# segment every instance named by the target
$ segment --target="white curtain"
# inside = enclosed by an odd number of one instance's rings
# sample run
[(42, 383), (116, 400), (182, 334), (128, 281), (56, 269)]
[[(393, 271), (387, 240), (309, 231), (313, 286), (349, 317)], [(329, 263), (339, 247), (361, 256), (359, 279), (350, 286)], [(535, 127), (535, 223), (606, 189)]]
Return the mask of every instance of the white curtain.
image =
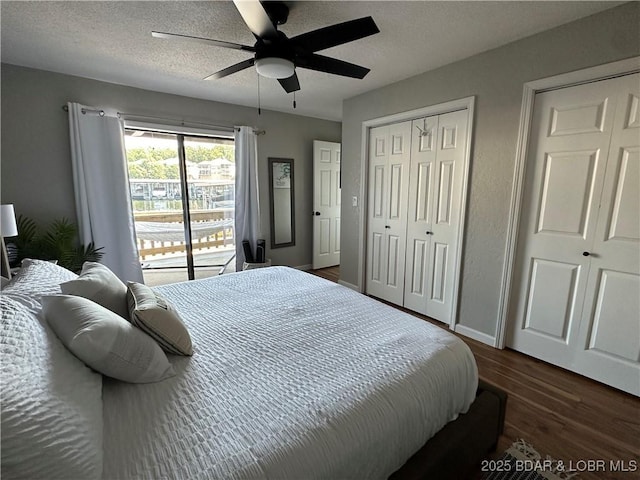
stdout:
[(235, 231), (236, 253), (236, 271), (241, 271), (245, 258), (242, 245), (242, 240), (249, 240), (255, 256), (257, 239), (261, 237), (258, 179), (257, 156), (257, 137), (252, 127), (242, 126), (236, 128), (235, 141), (235, 164), (236, 168), (235, 189)]
[(103, 116), (96, 114), (94, 109), (72, 102), (68, 103), (74, 188), (80, 240), (85, 245), (92, 242), (104, 252), (101, 262), (109, 268), (124, 282), (129, 281), (144, 282), (136, 244), (135, 233), (128, 179), (124, 140), (124, 128), (119, 118), (107, 115)]

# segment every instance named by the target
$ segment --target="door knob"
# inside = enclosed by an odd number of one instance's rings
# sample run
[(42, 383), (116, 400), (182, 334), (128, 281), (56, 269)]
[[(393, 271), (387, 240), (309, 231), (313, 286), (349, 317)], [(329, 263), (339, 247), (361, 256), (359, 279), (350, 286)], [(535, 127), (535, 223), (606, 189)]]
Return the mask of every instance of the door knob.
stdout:
[(590, 256), (590, 252), (586, 251), (584, 251), (582, 255), (586, 257), (586, 256)]
[(426, 234), (429, 235), (433, 235), (433, 232), (429, 231), (426, 231)]
[(322, 215), (319, 213), (321, 212), (316, 211), (312, 213), (312, 217), (313, 215), (318, 216)]
[(387, 225), (385, 225), (385, 229), (390, 229), (391, 227)]

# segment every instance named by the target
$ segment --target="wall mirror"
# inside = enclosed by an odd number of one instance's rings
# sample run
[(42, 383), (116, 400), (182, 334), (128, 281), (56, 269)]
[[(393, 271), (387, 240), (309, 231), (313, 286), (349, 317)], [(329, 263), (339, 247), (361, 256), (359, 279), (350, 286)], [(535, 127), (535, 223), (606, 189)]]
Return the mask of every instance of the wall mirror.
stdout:
[(270, 211), (271, 233), (271, 248), (279, 248), (295, 245), (295, 225), (294, 202), (294, 176), (293, 159), (273, 158), (268, 158), (269, 168)]

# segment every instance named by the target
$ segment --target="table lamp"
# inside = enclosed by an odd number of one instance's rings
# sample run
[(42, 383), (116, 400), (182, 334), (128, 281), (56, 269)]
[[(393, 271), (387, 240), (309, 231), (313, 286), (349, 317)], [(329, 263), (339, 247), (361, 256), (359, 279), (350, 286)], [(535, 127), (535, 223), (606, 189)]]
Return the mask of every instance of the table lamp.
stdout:
[(7, 251), (4, 239), (6, 237), (13, 237), (18, 235), (15, 213), (13, 204), (0, 205), (0, 221), (1, 253), (2, 258), (1, 265), (1, 275), (6, 278), (11, 278), (11, 273)]

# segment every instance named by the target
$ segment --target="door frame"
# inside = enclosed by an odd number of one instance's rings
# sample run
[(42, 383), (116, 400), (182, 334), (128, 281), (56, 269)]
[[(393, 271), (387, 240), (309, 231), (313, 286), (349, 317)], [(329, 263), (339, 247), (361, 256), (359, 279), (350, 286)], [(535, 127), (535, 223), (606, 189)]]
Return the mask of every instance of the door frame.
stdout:
[(456, 269), (456, 276), (454, 283), (451, 320), (449, 326), (451, 330), (455, 329), (459, 299), (460, 272), (465, 224), (469, 172), (475, 101), (475, 96), (471, 96), (413, 110), (367, 120), (362, 123), (361, 154), (360, 199), (358, 262), (358, 276), (359, 282), (358, 291), (365, 294), (366, 286), (366, 247), (368, 210), (369, 138), (370, 129), (375, 127), (412, 120), (428, 116), (438, 115), (463, 110), (467, 111), (467, 128), (463, 170), (463, 177), (460, 219), (460, 227), (458, 233), (458, 254), (454, 261)]
[(511, 300), (514, 268), (519, 226), (523, 207), (522, 202), (530, 131), (532, 126), (533, 108), (536, 94), (545, 92), (599, 81), (624, 75), (640, 72), (640, 55), (623, 60), (554, 76), (529, 82), (524, 84), (518, 135), (516, 147), (516, 156), (512, 187), (504, 262), (501, 284), (496, 332), (494, 347), (502, 349), (505, 347), (508, 324), (508, 314)]

